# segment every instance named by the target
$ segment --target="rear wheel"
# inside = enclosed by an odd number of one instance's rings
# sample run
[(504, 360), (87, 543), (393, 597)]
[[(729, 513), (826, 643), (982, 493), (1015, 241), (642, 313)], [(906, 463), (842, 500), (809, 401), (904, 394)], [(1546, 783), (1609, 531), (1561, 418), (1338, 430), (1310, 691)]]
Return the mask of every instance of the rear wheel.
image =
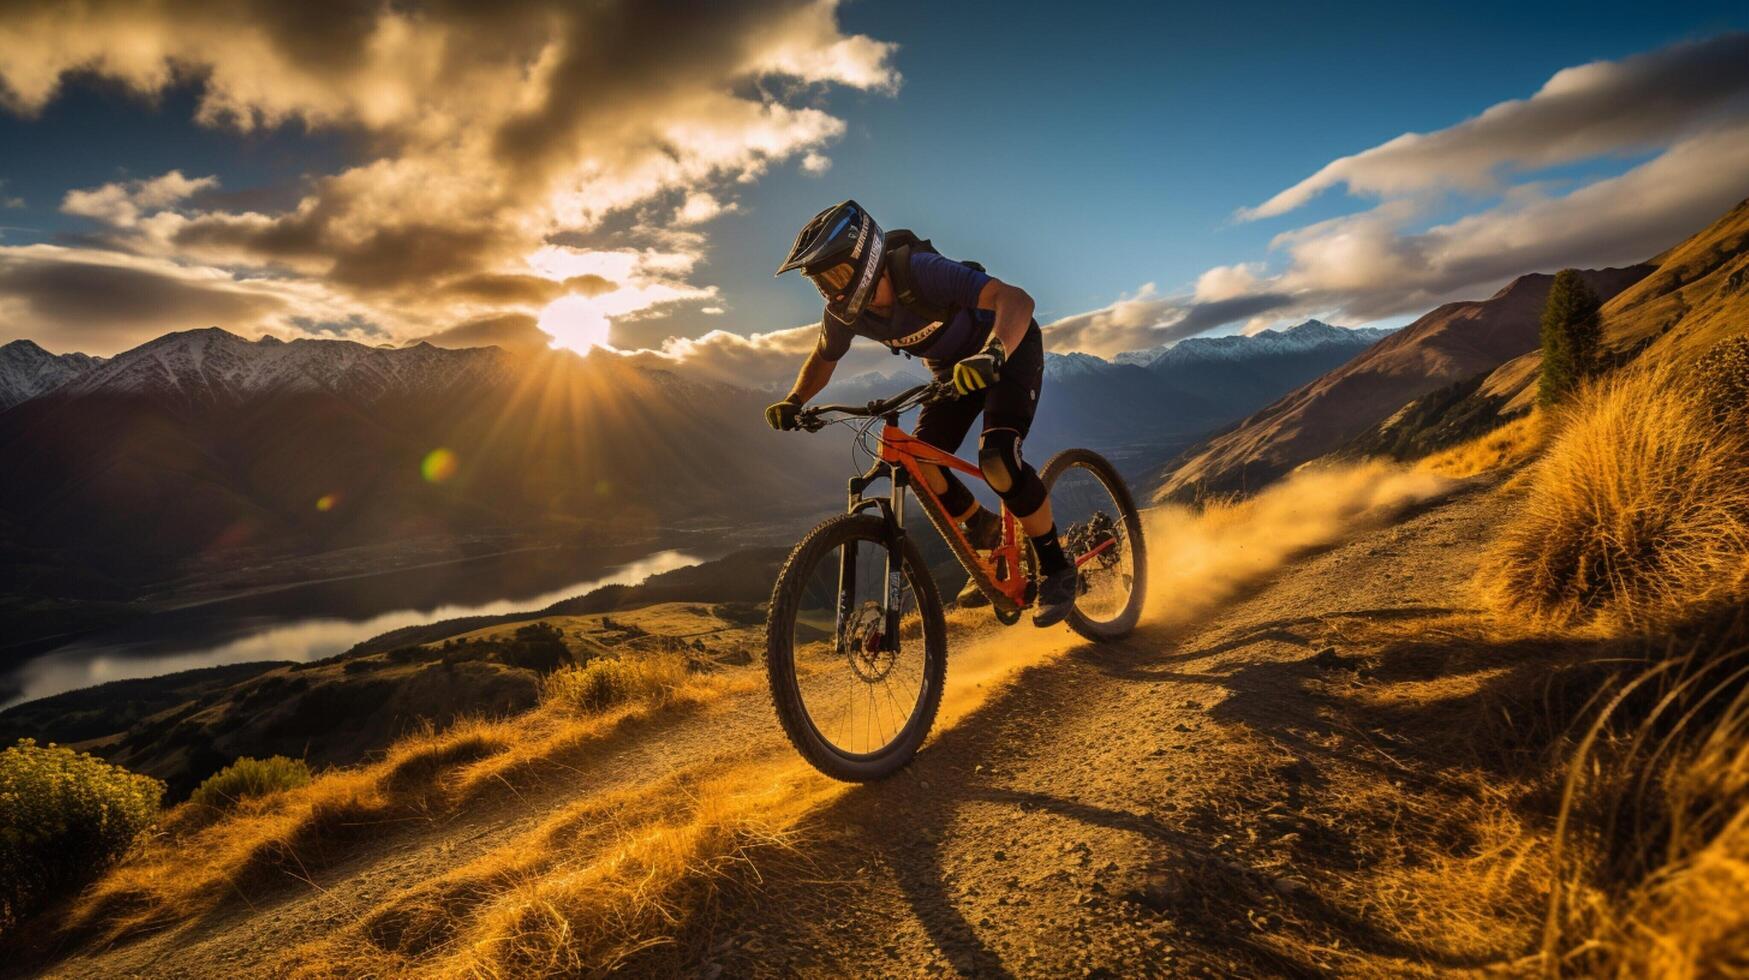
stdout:
[(824, 774), (845, 781), (870, 781), (888, 776), (909, 762), (925, 739), (938, 709), (945, 680), (947, 634), (939, 597), (916, 546), (907, 536), (900, 545), (896, 580), (888, 581), (887, 524), (878, 516), (859, 514), (834, 517), (810, 531), (791, 554), (774, 588), (767, 625), (766, 661), (774, 705), (785, 732), (799, 753)]
[(1114, 640), (1130, 633), (1139, 619), (1146, 590), (1146, 560), (1140, 517), (1126, 484), (1107, 460), (1088, 449), (1069, 449), (1052, 456), (1041, 473), (1066, 553), (1079, 568), (1078, 596), (1066, 622), (1080, 635), (1096, 641)]

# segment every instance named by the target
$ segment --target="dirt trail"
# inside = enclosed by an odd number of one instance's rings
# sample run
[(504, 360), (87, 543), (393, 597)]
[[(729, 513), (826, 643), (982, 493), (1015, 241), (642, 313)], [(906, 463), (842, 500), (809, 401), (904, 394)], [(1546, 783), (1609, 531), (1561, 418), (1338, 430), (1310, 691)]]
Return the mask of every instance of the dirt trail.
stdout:
[[(1344, 638), (1359, 623), (1437, 618), (1461, 595), (1493, 517), (1494, 496), (1471, 487), (1390, 525), (1301, 560), (1188, 621), (1142, 629), (1123, 645), (1074, 644), (995, 693), (974, 714), (938, 737), (899, 778), (849, 791), (814, 823), (809, 882), (773, 882), (767, 908), (789, 910), (777, 923), (758, 910), (721, 922), (708, 973), (763, 974), (1163, 975), (1299, 973), (1340, 963), (1286, 963), (1255, 942), (1261, 931), (1280, 927), (1283, 915), (1343, 917), (1322, 902), (1287, 850), (1258, 847), (1289, 832), (1325, 851), (1342, 848), (1344, 828), (1321, 827), (1297, 814), (1301, 788), (1326, 782), (1341, 768), (1376, 766), (1380, 758), (1364, 732), (1333, 731), (1306, 683), (1372, 652)], [(1427, 956), (1378, 935), (1367, 954), (1413, 961)], [(1255, 915), (1226, 919), (1206, 906), (1255, 904)], [(1355, 922), (1354, 939), (1363, 945), (1371, 930)]]
[[(1188, 912), (1201, 888), (1274, 889), (1289, 902), (1316, 899), (1285, 867), (1251, 866), (1245, 852), (1273, 811), (1335, 767), (1366, 763), (1331, 749), (1349, 735), (1329, 732), (1303, 682), (1356, 656), (1343, 641), (1345, 623), (1438, 616), (1460, 595), (1489, 524), (1492, 494), (1465, 489), (1437, 501), (1427, 480), (1371, 475), (1264, 501), (1245, 523), (1212, 531), (1156, 517), (1153, 608), (1144, 627), (1122, 644), (1095, 647), (1063, 631), (984, 628), (956, 633), (941, 730), (907, 771), (885, 783), (847, 789), (805, 822), (800, 873), (777, 868), (764, 882), (765, 900), (727, 909), (706, 934), (687, 937), (687, 959), (702, 974), (965, 974), (1263, 972), (1292, 969), (1251, 946), (1254, 921), (1214, 922)], [(450, 817), (381, 828), (332, 865), (262, 894), (241, 895), (202, 919), (107, 950), (86, 950), (55, 965), (55, 976), (276, 975), (287, 950), (358, 924), (397, 894), (528, 836), (565, 801), (650, 782), (681, 770), (795, 768), (762, 690), (747, 691), (631, 724), (614, 739), (562, 761), (534, 791), (511, 792)], [(1420, 509), (1373, 531), (1379, 506), (1407, 502)]]

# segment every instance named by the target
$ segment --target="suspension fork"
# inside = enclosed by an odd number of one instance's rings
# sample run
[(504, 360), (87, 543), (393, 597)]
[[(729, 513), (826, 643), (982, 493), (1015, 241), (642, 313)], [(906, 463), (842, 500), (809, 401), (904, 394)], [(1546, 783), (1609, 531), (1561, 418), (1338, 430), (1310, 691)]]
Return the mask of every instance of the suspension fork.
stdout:
[(895, 467), (889, 469), (890, 483), (890, 502), (886, 516), (887, 533), (885, 569), (886, 573), (886, 602), (883, 646), (887, 651), (897, 652), (899, 644), (899, 632), (903, 594), (903, 564), (902, 545), (904, 534), (904, 510), (907, 475), (905, 470)]
[[(872, 507), (881, 511), (885, 530), (884, 613), (882, 647), (888, 651), (898, 650), (904, 581), (903, 556), (905, 492), (909, 482), (907, 473), (902, 467), (877, 459), (866, 473), (849, 479), (847, 509), (852, 514)], [(840, 552), (839, 584), (835, 615), (835, 641), (842, 653), (846, 625), (855, 613), (857, 543), (853, 538)], [(864, 497), (863, 493), (871, 484), (883, 477), (889, 481), (889, 496), (885, 499)]]

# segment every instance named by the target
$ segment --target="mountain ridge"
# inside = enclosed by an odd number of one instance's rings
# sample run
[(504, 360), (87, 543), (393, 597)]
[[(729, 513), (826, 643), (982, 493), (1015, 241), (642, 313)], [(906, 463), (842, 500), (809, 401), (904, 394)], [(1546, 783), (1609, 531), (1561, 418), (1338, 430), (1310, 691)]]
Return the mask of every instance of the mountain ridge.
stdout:
[(0, 411), (19, 403), (57, 389), (102, 364), (105, 359), (82, 353), (53, 354), (27, 338), (21, 338), (0, 346)]
[[(1184, 454), (1157, 491), (1157, 499), (1191, 499), (1202, 493), (1252, 492), (1302, 463), (1341, 448), (1412, 401), (1442, 387), (1495, 368), (1537, 346), (1541, 307), (1553, 275), (1535, 272), (1519, 277), (1484, 300), (1445, 303), (1371, 346), (1359, 357), (1306, 383)], [(1644, 265), (1581, 272), (1587, 282), (1605, 301), (1649, 275), (1655, 267)]]

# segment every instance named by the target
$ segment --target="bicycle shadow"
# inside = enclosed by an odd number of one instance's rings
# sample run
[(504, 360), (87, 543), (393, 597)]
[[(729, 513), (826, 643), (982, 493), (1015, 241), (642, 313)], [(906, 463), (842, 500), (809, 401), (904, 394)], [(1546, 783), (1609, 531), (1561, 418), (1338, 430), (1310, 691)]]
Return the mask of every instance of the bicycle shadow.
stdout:
[[(1009, 759), (1051, 722), (1040, 714), (1041, 704), (1072, 712), (1087, 669), (1142, 685), (1199, 685), (1219, 693), (1201, 716), (1220, 723), (1242, 723), (1314, 770), (1333, 756), (1321, 741), (1314, 707), (1282, 712), (1283, 700), (1304, 695), (1306, 683), (1331, 667), (1311, 651), (1322, 642), (1322, 626), (1330, 619), (1414, 620), (1448, 615), (1452, 608), (1429, 605), (1356, 609), (1267, 620), (1193, 649), (1176, 649), (1168, 639), (1183, 632), (1158, 628), (1141, 630), (1121, 644), (1076, 643), (1058, 660), (1026, 667), (955, 724), (937, 734), (907, 770), (889, 781), (852, 788), (810, 824), (859, 853), (856, 874), (871, 866), (884, 868), (929, 945), (961, 976), (1007, 976), (1036, 971), (1008, 960), (993, 942), (995, 923), (975, 921), (978, 904), (961, 896), (969, 855), (952, 849), (953, 829), (966, 816), (989, 822), (1036, 812), (1133, 836), (1171, 876), (1208, 889), (1238, 888), (1229, 864), (1216, 857), (1205, 828), (1168, 823), (1141, 805), (1117, 807), (1056, 787), (1044, 793), (968, 778), (977, 764)], [(1385, 955), (1413, 957), (1458, 969), (1477, 965), (1453, 954), (1392, 935), (1308, 893), (1291, 900), (1296, 911), (1341, 933), (1343, 940)], [(1276, 969), (1300, 973), (1310, 965), (1281, 960), (1281, 953), (1244, 934), (1222, 932), (1212, 937), (1228, 948), (1239, 947)], [(1304, 656), (1195, 667), (1264, 644), (1304, 648)], [(1388, 765), (1375, 759), (1360, 762), (1383, 773)]]

